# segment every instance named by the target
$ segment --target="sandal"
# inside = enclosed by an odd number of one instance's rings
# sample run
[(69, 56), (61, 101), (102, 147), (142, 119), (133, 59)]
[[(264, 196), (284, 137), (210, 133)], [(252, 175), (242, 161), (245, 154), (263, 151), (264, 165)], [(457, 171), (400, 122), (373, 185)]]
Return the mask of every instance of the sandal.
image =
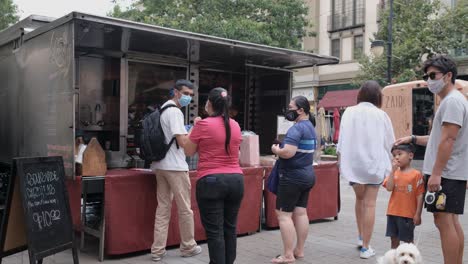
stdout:
[(277, 256), (271, 260), (271, 263), (280, 264), (290, 264), (295, 263), (295, 259), (287, 259), (283, 256), (281, 255), (279, 255)]
[(294, 251), (294, 257), (296, 260), (300, 260), (304, 259), (304, 255), (297, 255)]
[(304, 256), (302, 256), (294, 255), (294, 256), (296, 260), (300, 260), (304, 259)]

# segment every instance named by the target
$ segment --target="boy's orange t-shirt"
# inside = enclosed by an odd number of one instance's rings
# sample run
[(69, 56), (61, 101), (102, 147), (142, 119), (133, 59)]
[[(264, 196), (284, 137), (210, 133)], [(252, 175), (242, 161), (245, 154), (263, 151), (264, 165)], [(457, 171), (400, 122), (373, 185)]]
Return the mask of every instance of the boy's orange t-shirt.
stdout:
[[(417, 197), (425, 192), (424, 186), (423, 177), (420, 171), (413, 169), (409, 170), (411, 171), (403, 172), (399, 170), (395, 172), (394, 177), (394, 183), (395, 185), (390, 198), (388, 207), (387, 211), (387, 215), (397, 216), (409, 218), (413, 218), (416, 212), (417, 208)], [(384, 188), (388, 180), (388, 175), (383, 183)]]

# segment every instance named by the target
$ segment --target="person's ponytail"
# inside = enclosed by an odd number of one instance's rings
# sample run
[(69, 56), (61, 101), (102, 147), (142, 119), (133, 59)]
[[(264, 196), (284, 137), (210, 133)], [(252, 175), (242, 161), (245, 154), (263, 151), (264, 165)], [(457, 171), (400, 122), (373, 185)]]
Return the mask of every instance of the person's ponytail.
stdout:
[(208, 100), (209, 100), (213, 108), (214, 113), (213, 116), (220, 116), (223, 118), (223, 122), (225, 127), (225, 133), (226, 137), (225, 142), (225, 147), (226, 153), (230, 154), (229, 148), (231, 137), (231, 132), (229, 112), (230, 102), (227, 92), (224, 88), (218, 87), (210, 91)]
[(225, 144), (225, 149), (228, 154), (230, 154), (229, 147), (231, 136), (230, 120), (229, 113), (229, 104), (228, 100), (227, 95), (223, 98), (224, 104), (223, 115), (225, 130), (226, 137)]
[(314, 128), (316, 126), (316, 122), (315, 115), (310, 112), (309, 113), (309, 121), (313, 124)]

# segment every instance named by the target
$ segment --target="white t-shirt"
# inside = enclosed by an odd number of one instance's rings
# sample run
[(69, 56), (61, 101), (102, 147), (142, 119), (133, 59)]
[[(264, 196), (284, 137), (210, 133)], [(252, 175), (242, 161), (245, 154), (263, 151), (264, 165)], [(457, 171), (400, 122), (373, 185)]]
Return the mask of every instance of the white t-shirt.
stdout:
[(367, 102), (362, 102), (355, 106), (347, 108), (342, 117), (340, 128), (339, 140), (337, 150), (340, 154), (340, 174), (349, 181), (362, 184), (378, 184), (383, 182), (385, 176), (388, 175), (391, 169), (391, 159), (392, 161), (391, 149), (395, 141), (393, 127), (390, 119), (386, 113), (372, 104)]
[(424, 174), (431, 175), (437, 157), (438, 147), (440, 143), (442, 134), (442, 126), (444, 122), (460, 126), (460, 128), (449, 159), (446, 166), (442, 172), (442, 177), (445, 178), (455, 180), (468, 180), (468, 102), (465, 96), (457, 90), (453, 90), (443, 99), (435, 115), (432, 128), (426, 150), (425, 154), (423, 170)]
[[(175, 135), (186, 135), (187, 133), (184, 124), (184, 117), (182, 111), (177, 107), (170, 107), (163, 112), (160, 118), (160, 122), (165, 136), (166, 144), (170, 142)], [(183, 171), (187, 171), (189, 170), (185, 155), (184, 150), (181, 146), (177, 149), (176, 141), (174, 141), (166, 155), (165, 158), (160, 161), (154, 162), (151, 165), (151, 169), (154, 170), (158, 169), (160, 170)], [(171, 104), (176, 105), (172, 100), (170, 100), (163, 104), (161, 108), (165, 107), (167, 105)]]

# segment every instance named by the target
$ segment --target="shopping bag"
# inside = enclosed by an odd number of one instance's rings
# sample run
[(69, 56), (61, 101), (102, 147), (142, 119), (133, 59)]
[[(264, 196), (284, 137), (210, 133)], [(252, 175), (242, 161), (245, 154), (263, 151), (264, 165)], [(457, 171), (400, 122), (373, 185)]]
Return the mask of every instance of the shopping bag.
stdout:
[(274, 165), (272, 169), (268, 178), (267, 177), (267, 182), (266, 186), (268, 190), (269, 191), (275, 194), (277, 193), (279, 181), (279, 168), (280, 160), (277, 160)]
[(256, 166), (260, 165), (259, 144), (259, 136), (257, 135), (245, 135), (242, 137), (242, 141), (240, 147), (240, 165), (244, 167)]

